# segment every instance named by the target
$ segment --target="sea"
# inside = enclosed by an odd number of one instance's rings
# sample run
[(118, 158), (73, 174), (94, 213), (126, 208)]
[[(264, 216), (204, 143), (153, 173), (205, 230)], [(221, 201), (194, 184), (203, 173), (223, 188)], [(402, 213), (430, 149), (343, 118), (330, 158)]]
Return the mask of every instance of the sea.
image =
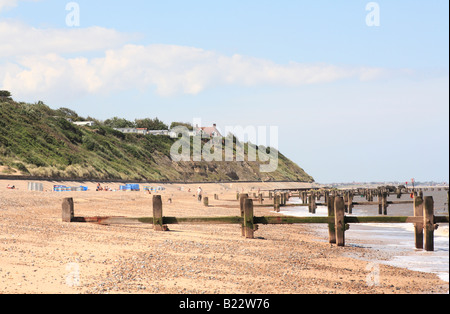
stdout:
[[(439, 228), (435, 233), (435, 252), (428, 252), (415, 249), (414, 232), (414, 224), (351, 224), (345, 235), (346, 239), (346, 246), (352, 246), (371, 249), (378, 252), (377, 256), (382, 256), (381, 260), (370, 260), (370, 257), (352, 256), (352, 257), (368, 260), (369, 262), (389, 265), (412, 270), (437, 274), (444, 281), (449, 282), (449, 224), (439, 224)], [(424, 196), (433, 196), (436, 216), (448, 215), (447, 192), (442, 189), (441, 191), (424, 191)], [(413, 216), (413, 204), (395, 204), (388, 207), (388, 216)], [(378, 205), (354, 206), (352, 216), (378, 216)], [(314, 215), (309, 213), (308, 207), (282, 207), (281, 214), (289, 216), (305, 217)], [(322, 225), (313, 226), (319, 237), (328, 241), (328, 225)], [(318, 206), (315, 216), (327, 216), (328, 211), (326, 206)], [(294, 197), (289, 200), (289, 204), (301, 204), (301, 199)], [(354, 196), (354, 202), (364, 202), (365, 198), (361, 196)], [(387, 200), (392, 201), (399, 200), (396, 195), (391, 194)], [(401, 200), (411, 200), (410, 195), (403, 194)]]

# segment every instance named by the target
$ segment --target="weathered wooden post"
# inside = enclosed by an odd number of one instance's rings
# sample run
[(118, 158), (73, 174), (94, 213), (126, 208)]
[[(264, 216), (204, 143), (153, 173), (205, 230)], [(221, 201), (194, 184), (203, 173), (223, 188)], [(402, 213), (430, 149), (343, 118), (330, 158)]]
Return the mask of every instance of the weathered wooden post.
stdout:
[(153, 220), (154, 230), (157, 231), (165, 231), (166, 229), (163, 225), (163, 217), (162, 204), (162, 200), (161, 195), (154, 195), (153, 198)]
[(73, 198), (66, 198), (63, 200), (62, 207), (62, 221), (71, 223), (74, 217), (74, 205)]
[(316, 194), (313, 190), (312, 193), (311, 202), (311, 212), (312, 214), (316, 214), (317, 205), (316, 204)]
[(345, 228), (346, 230), (345, 221), (345, 208), (344, 199), (341, 197), (337, 197), (336, 196), (334, 205), (335, 209), (335, 224), (336, 238), (336, 242), (338, 246), (343, 247), (345, 246)]
[(204, 197), (203, 199), (203, 203), (205, 207), (208, 207), (209, 205), (209, 198), (208, 197)]
[[(248, 199), (249, 195), (247, 194), (240, 194), (240, 208), (241, 218), (244, 219), (244, 204), (246, 199)], [(244, 226), (245, 224), (243, 223), (241, 227), (241, 232), (242, 236), (245, 236), (245, 231)]]
[(262, 204), (263, 204), (263, 195), (261, 192), (259, 195), (259, 203)]
[(344, 191), (344, 199), (345, 213), (348, 213), (348, 203), (349, 193), (348, 191)]
[[(423, 249), (423, 223), (416, 223), (414, 224), (415, 232), (415, 245), (416, 249)], [(415, 197), (414, 200), (414, 216), (417, 217), (423, 217), (424, 210), (423, 207), (423, 198), (421, 197)]]
[(244, 223), (245, 237), (248, 239), (254, 239), (254, 216), (253, 205), (253, 201), (254, 200), (246, 198), (244, 202)]
[(428, 196), (424, 198), (424, 207), (423, 205), (424, 212), (423, 217), (424, 215), (424, 247), (426, 251), (434, 251), (434, 232), (435, 228), (434, 219), (434, 202), (433, 197)]
[(280, 194), (276, 194), (274, 197), (274, 209), (276, 212), (280, 212), (281, 200), (281, 196)]
[(382, 195), (381, 192), (378, 192), (377, 198), (378, 200), (378, 207), (379, 215), (382, 215), (383, 213)]
[(388, 206), (387, 199), (387, 194), (388, 193), (384, 192), (382, 194), (382, 203), (383, 211), (383, 215), (387, 215), (387, 210)]
[(327, 197), (328, 217), (330, 218), (330, 222), (333, 218), (333, 222), (331, 222), (328, 224), (329, 232), (329, 243), (334, 244), (336, 244), (336, 239), (335, 220), (334, 222), (335, 217), (335, 210), (334, 206), (335, 198), (334, 196), (329, 196)]
[(324, 193), (325, 200), (324, 201), (327, 205), (328, 203), (329, 196), (329, 192), (327, 189)]
[(354, 195), (353, 197), (353, 192), (350, 191), (348, 195), (348, 213), (351, 214), (352, 214), (353, 206), (353, 201)]
[(308, 195), (308, 205), (309, 213), (312, 213), (312, 202), (313, 204), (312, 197), (313, 199), (312, 193)]

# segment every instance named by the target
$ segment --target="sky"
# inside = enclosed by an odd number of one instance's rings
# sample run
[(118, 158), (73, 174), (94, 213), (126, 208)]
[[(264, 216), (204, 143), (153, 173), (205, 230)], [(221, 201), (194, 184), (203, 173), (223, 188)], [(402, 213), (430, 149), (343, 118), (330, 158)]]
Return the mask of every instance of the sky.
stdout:
[(0, 89), (10, 90), (15, 100), (34, 103), (41, 100), (52, 108), (69, 107), (85, 117), (91, 116), (103, 120), (116, 116), (129, 119), (157, 117), (168, 124), (174, 121), (192, 122), (199, 118), (205, 127), (215, 122), (222, 131), (227, 126), (277, 126), (279, 151), (298, 164), (320, 183), (378, 181), (449, 181), (449, 1), (398, 0), (394, 1), (326, 0), (302, 1), (233, 0), (221, 1), (179, 0), (156, 1), (132, 0), (124, 1), (0, 0)]

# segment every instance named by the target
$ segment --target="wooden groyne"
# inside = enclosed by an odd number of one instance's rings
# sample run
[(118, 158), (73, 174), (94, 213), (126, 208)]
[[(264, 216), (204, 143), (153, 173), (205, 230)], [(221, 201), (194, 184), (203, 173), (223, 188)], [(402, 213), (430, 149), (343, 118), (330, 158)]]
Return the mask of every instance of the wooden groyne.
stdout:
[[(345, 246), (345, 233), (349, 230), (350, 224), (379, 223), (412, 223), (415, 227), (415, 241), (417, 249), (434, 250), (434, 232), (437, 227), (437, 223), (449, 223), (449, 216), (434, 216), (434, 201), (432, 197), (424, 197), (415, 194), (413, 201), (387, 202), (387, 192), (379, 193), (379, 203), (369, 199), (367, 202), (353, 202), (352, 192), (348, 191), (339, 192), (335, 191), (324, 191), (311, 190), (307, 191), (287, 192), (274, 191), (267, 196), (273, 200), (273, 205), (264, 204), (263, 194), (251, 197), (248, 193), (239, 194), (234, 202), (239, 203), (234, 207), (239, 208), (239, 216), (209, 217), (164, 217), (163, 212), (163, 207), (161, 195), (154, 195), (152, 203), (152, 216), (135, 218), (129, 217), (75, 217), (74, 203), (72, 198), (64, 199), (62, 205), (62, 221), (69, 223), (94, 223), (103, 225), (126, 224), (130, 225), (137, 224), (148, 224), (153, 225), (154, 230), (160, 232), (169, 230), (168, 225), (186, 224), (193, 225), (206, 224), (210, 225), (221, 224), (235, 224), (241, 226), (241, 235), (246, 238), (253, 239), (259, 225), (306, 224), (327, 224), (329, 232), (329, 242), (341, 246)], [(328, 216), (297, 217), (285, 216), (266, 216), (258, 217), (254, 215), (254, 206), (273, 207), (278, 210), (283, 206), (290, 206), (286, 203), (292, 195), (298, 195), (304, 202), (300, 206), (308, 206), (311, 213), (315, 213), (316, 206), (324, 204), (328, 209)], [(346, 214), (351, 212), (354, 205), (381, 205), (380, 216), (347, 216)], [(387, 216), (387, 206), (391, 204), (412, 204), (414, 216)], [(204, 206), (212, 206), (207, 198), (204, 202)], [(322, 198), (324, 196), (324, 203), (315, 203)], [(262, 203), (257, 206), (254, 201)]]

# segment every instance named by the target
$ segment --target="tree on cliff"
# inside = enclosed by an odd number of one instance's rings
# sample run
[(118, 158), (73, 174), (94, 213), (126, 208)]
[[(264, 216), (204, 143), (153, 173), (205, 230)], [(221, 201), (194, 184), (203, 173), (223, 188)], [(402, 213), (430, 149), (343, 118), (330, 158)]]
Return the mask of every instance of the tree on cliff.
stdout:
[(0, 90), (0, 100), (12, 100), (11, 95), (12, 94), (8, 91), (4, 90)]

